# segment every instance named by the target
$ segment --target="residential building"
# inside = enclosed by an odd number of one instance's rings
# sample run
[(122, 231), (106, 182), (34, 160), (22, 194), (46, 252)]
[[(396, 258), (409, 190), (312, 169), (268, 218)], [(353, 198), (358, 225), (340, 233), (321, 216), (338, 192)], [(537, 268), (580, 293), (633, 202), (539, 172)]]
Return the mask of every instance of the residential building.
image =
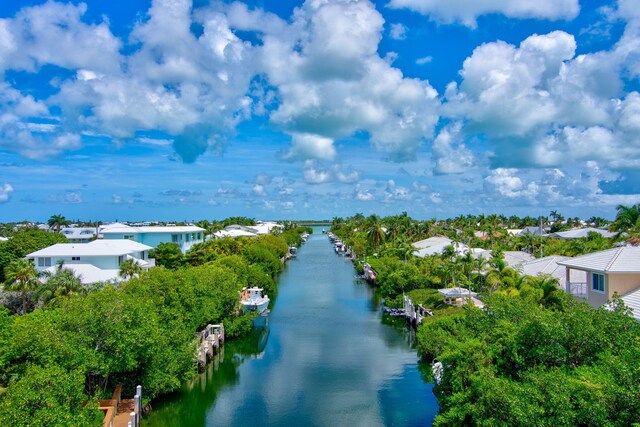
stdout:
[(149, 252), (153, 247), (130, 240), (122, 239), (118, 240), (95, 240), (88, 243), (59, 243), (29, 254), (25, 257), (33, 260), (37, 270), (53, 272), (59, 265), (74, 272), (81, 280), (83, 284), (105, 281), (119, 280), (120, 265), (126, 260), (132, 259), (143, 269), (149, 269), (155, 265), (155, 259), (149, 259)]
[(530, 226), (526, 227), (520, 231), (519, 236), (523, 236), (529, 234), (535, 236), (545, 237), (549, 235), (548, 234), (542, 227), (536, 226)]
[(521, 265), (527, 262), (535, 260), (535, 257), (529, 253), (522, 251), (504, 251), (503, 254), (503, 259), (506, 265), (509, 267), (517, 270)]
[(439, 236), (426, 239), (413, 243), (412, 246), (417, 249), (412, 255), (422, 258), (433, 255), (439, 255), (443, 253), (446, 247), (451, 246), (453, 247), (457, 255), (463, 255), (469, 251), (469, 247), (462, 243), (456, 242), (446, 237)]
[[(632, 308), (634, 317), (640, 319), (640, 247), (625, 246), (581, 256), (557, 262), (567, 268), (566, 292), (580, 298), (584, 298), (588, 304), (594, 307), (600, 307), (607, 304), (617, 293), (627, 305)], [(572, 282), (570, 275), (572, 270), (580, 270), (586, 274), (586, 282)]]
[[(571, 257), (561, 256), (548, 256), (531, 260), (520, 264), (517, 269), (521, 274), (529, 276), (550, 276), (557, 279), (559, 287), (564, 290), (566, 289), (567, 277), (567, 267), (558, 263), (564, 261), (571, 260)], [(569, 271), (570, 277), (569, 276), (570, 282), (577, 283), (586, 283), (586, 272), (574, 269)]]
[(176, 243), (180, 248), (183, 253), (188, 252), (192, 245), (204, 242), (204, 229), (196, 226), (137, 226), (135, 227), (120, 223), (107, 224), (100, 228), (100, 233), (105, 240), (120, 239), (132, 240), (155, 248), (161, 243)]
[(556, 238), (562, 240), (582, 238), (585, 238), (589, 236), (589, 233), (596, 233), (606, 238), (611, 238), (617, 234), (609, 231), (596, 228), (588, 227), (590, 228), (582, 228), (559, 232), (551, 233), (550, 237)]
[(213, 234), (213, 238), (236, 237), (254, 237), (263, 234), (269, 234), (275, 230), (283, 230), (285, 226), (274, 222), (268, 222), (258, 221), (255, 225), (245, 226), (236, 224), (230, 225), (221, 230), (218, 231)]

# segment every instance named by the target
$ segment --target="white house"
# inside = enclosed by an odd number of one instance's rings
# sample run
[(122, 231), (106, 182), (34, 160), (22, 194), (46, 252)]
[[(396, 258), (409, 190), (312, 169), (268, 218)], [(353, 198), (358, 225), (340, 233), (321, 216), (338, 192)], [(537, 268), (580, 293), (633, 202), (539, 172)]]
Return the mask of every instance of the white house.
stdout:
[(256, 225), (246, 226), (236, 224), (230, 225), (221, 230), (218, 231), (213, 234), (214, 238), (237, 237), (254, 237), (263, 234), (269, 234), (276, 229), (283, 230), (285, 226), (274, 222), (264, 222), (260, 221), (255, 224)]
[(250, 227), (256, 230), (257, 234), (269, 234), (275, 230), (279, 230), (281, 231), (285, 229), (284, 225), (271, 221), (259, 221), (254, 225)]
[(439, 255), (443, 253), (446, 247), (453, 246), (454, 249), (457, 255), (463, 255), (469, 251), (469, 247), (463, 243), (455, 242), (447, 237), (437, 236), (438, 237), (433, 237), (412, 243), (412, 246), (417, 249), (412, 255), (422, 258), (433, 255)]
[(88, 243), (62, 243), (53, 245), (27, 255), (26, 258), (33, 260), (38, 271), (55, 271), (58, 264), (62, 262), (63, 267), (72, 271), (80, 278), (83, 284), (93, 283), (100, 281), (119, 280), (119, 267), (125, 260), (132, 259), (143, 269), (149, 269), (155, 265), (155, 259), (149, 259), (148, 254), (152, 247), (130, 240), (95, 240)]
[(100, 233), (105, 240), (120, 239), (132, 240), (155, 248), (161, 243), (177, 243), (183, 253), (188, 252), (192, 245), (204, 242), (204, 229), (196, 226), (137, 226), (135, 227), (120, 223), (107, 224), (100, 228)]

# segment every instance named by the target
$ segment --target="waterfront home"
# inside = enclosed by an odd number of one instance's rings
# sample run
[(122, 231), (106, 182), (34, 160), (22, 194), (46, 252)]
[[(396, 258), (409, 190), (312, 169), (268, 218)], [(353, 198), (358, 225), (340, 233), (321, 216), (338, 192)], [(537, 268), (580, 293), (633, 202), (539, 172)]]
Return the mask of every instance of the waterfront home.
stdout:
[[(589, 305), (596, 308), (608, 304), (615, 294), (621, 296), (623, 301), (633, 310), (633, 316), (640, 319), (640, 247), (625, 246), (585, 255), (557, 262), (567, 268), (566, 277), (566, 292), (573, 295), (577, 298), (584, 298)], [(578, 270), (584, 272), (586, 277), (584, 282), (571, 280), (571, 270)]]
[(149, 252), (152, 247), (127, 239), (118, 240), (95, 240), (88, 243), (59, 243), (28, 254), (26, 258), (33, 260), (37, 270), (41, 272), (45, 271), (54, 272), (62, 262), (62, 267), (73, 271), (76, 276), (80, 277), (82, 283), (85, 284), (103, 281), (119, 280), (120, 265), (126, 260), (134, 260), (144, 271), (155, 265), (155, 259), (149, 259)]
[(269, 234), (277, 230), (279, 231), (283, 231), (285, 227), (281, 224), (271, 221), (259, 221), (254, 225), (250, 227), (255, 230), (257, 234)]
[(284, 225), (279, 224), (275, 222), (264, 221), (259, 221), (254, 225), (246, 226), (235, 224), (230, 225), (221, 230), (218, 231), (213, 234), (213, 238), (238, 237), (253, 237), (264, 234), (269, 234), (277, 230), (281, 231), (284, 229)]
[(585, 238), (589, 236), (589, 233), (596, 233), (606, 238), (611, 238), (617, 234), (609, 231), (596, 228), (589, 227), (587, 228), (582, 228), (559, 232), (551, 233), (550, 237), (556, 238), (560, 240), (564, 240), (581, 238)]
[(229, 237), (235, 238), (236, 237), (254, 237), (258, 235), (258, 234), (253, 228), (237, 225), (226, 226), (223, 230), (216, 231), (213, 235), (214, 238), (219, 239)]
[(188, 252), (192, 245), (204, 242), (204, 229), (196, 226), (137, 226), (135, 227), (120, 223), (107, 224), (100, 228), (100, 233), (105, 240), (122, 239), (132, 240), (139, 243), (155, 248), (161, 243), (174, 243), (178, 245), (183, 253)]
[(478, 299), (478, 295), (474, 292), (468, 289), (460, 287), (454, 287), (448, 288), (438, 289), (438, 292), (443, 296), (445, 304), (460, 306), (464, 305), (469, 302), (475, 306), (480, 308), (484, 308), (484, 303)]

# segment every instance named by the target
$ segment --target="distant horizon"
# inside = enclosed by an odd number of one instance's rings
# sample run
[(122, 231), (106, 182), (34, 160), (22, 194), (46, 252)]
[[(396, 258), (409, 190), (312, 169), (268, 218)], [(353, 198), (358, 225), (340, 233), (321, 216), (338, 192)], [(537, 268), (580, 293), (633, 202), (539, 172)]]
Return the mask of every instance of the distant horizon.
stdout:
[(446, 218), (469, 213), (539, 216), (558, 209), (566, 216), (614, 218), (616, 205), (640, 204), (640, 11), (635, 0), (498, 0), (490, 2), (451, 2), (443, 0), (212, 0), (138, 0), (131, 2), (25, 0), (0, 3), (0, 221), (42, 220), (48, 211), (75, 218), (135, 219), (224, 218), (237, 215), (290, 218), (348, 216), (354, 212), (386, 216), (404, 211), (417, 219)]
[[(254, 217), (247, 215), (240, 214), (227, 216), (218, 218), (202, 218), (189, 220), (185, 219), (127, 219), (119, 218), (112, 220), (89, 219), (71, 218), (64, 215), (66, 219), (72, 223), (78, 222), (87, 223), (99, 221), (106, 224), (107, 223), (123, 222), (130, 223), (142, 223), (146, 222), (153, 223), (170, 223), (175, 222), (196, 223), (200, 221), (222, 221), (229, 218), (236, 217), (243, 217), (250, 218), (256, 221), (291, 222), (312, 222), (331, 223), (334, 217), (346, 218), (361, 214), (367, 217), (371, 215), (377, 215), (382, 218), (384, 218), (402, 214), (402, 212), (393, 213), (388, 215), (368, 214), (360, 212), (356, 212), (346, 215), (337, 215), (327, 219), (282, 218), (280, 219)], [(493, 214), (459, 214), (447, 217), (435, 217), (417, 218), (408, 214), (413, 220), (422, 221), (427, 221), (433, 219), (440, 220), (453, 219), (461, 215), (465, 216), (470, 215), (476, 216), (483, 215), (488, 216)], [(17, 221), (0, 221), (2, 224), (28, 222), (36, 224), (45, 224), (53, 214), (42, 220), (35, 220), (25, 219)], [(591, 215), (584, 217), (577, 216), (579, 219), (586, 220), (594, 216), (603, 218), (612, 222), (615, 218), (615, 214), (609, 217), (598, 215)], [(528, 216), (532, 218), (549, 217), (549, 213), (538, 215), (514, 215), (520, 218), (524, 218)], [(507, 215), (497, 213), (498, 216), (503, 215), (508, 218), (514, 214)], [(570, 215), (564, 217), (576, 218), (576, 216)], [(562, 211), (558, 212), (564, 216)]]

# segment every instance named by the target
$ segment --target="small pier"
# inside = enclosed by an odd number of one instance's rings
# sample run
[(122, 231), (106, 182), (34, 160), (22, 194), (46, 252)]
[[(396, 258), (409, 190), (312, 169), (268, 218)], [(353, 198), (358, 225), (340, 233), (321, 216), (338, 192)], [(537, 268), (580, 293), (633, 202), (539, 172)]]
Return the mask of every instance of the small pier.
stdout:
[(421, 304), (415, 305), (410, 298), (405, 295), (403, 298), (404, 300), (404, 310), (405, 316), (407, 320), (412, 326), (416, 327), (421, 324), (424, 318), (428, 316), (434, 316), (431, 310), (424, 307)]
[(223, 344), (225, 339), (224, 324), (209, 324), (206, 328), (196, 334), (198, 341), (196, 353), (196, 362), (200, 368), (204, 368), (209, 360), (213, 357), (214, 353), (219, 351), (221, 344)]
[(142, 414), (142, 386), (136, 386), (136, 393), (132, 399), (122, 399), (122, 385), (118, 384), (115, 389), (111, 399), (103, 400), (99, 400), (99, 409), (105, 413), (105, 417), (103, 423), (103, 427), (139, 427)]

